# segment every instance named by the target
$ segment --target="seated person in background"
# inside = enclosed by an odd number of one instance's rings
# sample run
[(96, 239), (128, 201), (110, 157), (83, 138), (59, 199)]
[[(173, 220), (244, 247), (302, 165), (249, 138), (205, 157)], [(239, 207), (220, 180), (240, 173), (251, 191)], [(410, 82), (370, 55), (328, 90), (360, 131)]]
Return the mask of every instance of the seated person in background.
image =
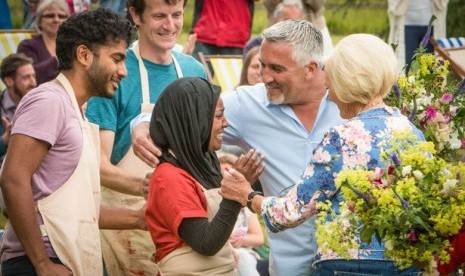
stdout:
[[(280, 4), (275, 5), (274, 11), (272, 14), (272, 19), (273, 24), (284, 20), (291, 19), (304, 19), (303, 7), (300, 0), (285, 0), (283, 1), (281, 0), (276, 2)], [(243, 56), (245, 57), (249, 51), (253, 48), (261, 45), (263, 39), (261, 36), (257, 36), (250, 39), (246, 44), (243, 49)], [(277, 0), (272, 0), (275, 1)]]
[(0, 168), (7, 150), (12, 126), (12, 121), (18, 105), (23, 96), (32, 89), (36, 87), (35, 71), (32, 65), (32, 59), (20, 53), (18, 54), (12, 54), (3, 59), (0, 68), (0, 75), (7, 88), (0, 94), (0, 114), (2, 123), (0, 125), (0, 133), (1, 137), (0, 142)]
[(259, 49), (260, 51), (259, 45), (249, 50), (245, 56), (243, 60), (243, 64), (240, 79), (239, 85), (254, 85), (263, 81), (260, 74), (260, 63), (258, 59)]
[(23, 53), (32, 58), (34, 62), (33, 64), (36, 74), (37, 86), (53, 79), (58, 75), (58, 63), (56, 57), (56, 39), (59, 26), (68, 18), (70, 13), (68, 5), (62, 0), (44, 0), (38, 6), (36, 15), (35, 24), (36, 28), (39, 30), (39, 34), (32, 37), (32, 38), (23, 40), (18, 46), (17, 53)]
[[(235, 248), (234, 253), (237, 259), (237, 265), (240, 276), (250, 276), (259, 275), (257, 268), (257, 260), (260, 256), (251, 248), (262, 246), (264, 243), (264, 235), (257, 215), (251, 212), (246, 208), (243, 207), (239, 214), (233, 231), (229, 240), (230, 244)], [(233, 168), (238, 158), (232, 154), (219, 152), (218, 157), (222, 172), (225, 173), (228, 169)]]
[[(156, 248), (155, 261), (159, 266), (160, 275), (185, 275), (189, 273), (197, 275), (237, 275), (231, 248), (228, 241), (242, 206), (236, 202), (222, 199), (218, 192), (222, 178), (220, 166), (215, 150), (220, 149), (224, 130), (228, 125), (223, 113), (224, 109), (219, 87), (213, 87), (206, 79), (187, 77), (175, 80), (164, 89), (155, 106), (150, 124), (150, 135), (153, 141), (162, 152), (160, 163), (150, 178), (146, 214), (147, 225)], [(240, 157), (235, 167), (246, 175), (250, 182), (254, 181), (265, 168), (262, 164), (263, 158), (257, 151), (252, 150)]]
[[(312, 23), (318, 30), (320, 30), (323, 36), (324, 52), (324, 56), (326, 56), (332, 51), (333, 45), (329, 31), (326, 24), (326, 20), (324, 14), (325, 9), (324, 6), (325, 0), (264, 0), (263, 2), (269, 14), (275, 12), (279, 5), (279, 3), (289, 3), (300, 2), (300, 4), (303, 8), (303, 13), (302, 13), (305, 17), (305, 19)], [(272, 18), (271, 23), (276, 20), (276, 18)]]

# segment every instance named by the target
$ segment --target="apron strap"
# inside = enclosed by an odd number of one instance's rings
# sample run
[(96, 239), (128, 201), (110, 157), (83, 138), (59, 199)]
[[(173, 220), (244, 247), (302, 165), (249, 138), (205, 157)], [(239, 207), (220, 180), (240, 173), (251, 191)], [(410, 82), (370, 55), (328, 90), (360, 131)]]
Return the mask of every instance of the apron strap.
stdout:
[[(138, 40), (133, 43), (133, 44), (131, 48), (133, 51), (135, 55), (138, 60), (138, 64), (140, 73), (140, 77), (142, 92), (143, 103), (149, 104), (150, 102), (149, 83), (148, 74), (140, 54), (139, 46), (139, 42)], [(173, 54), (172, 53), (172, 57), (175, 68), (177, 75), (178, 78), (182, 78), (183, 76), (182, 70), (177, 60)]]

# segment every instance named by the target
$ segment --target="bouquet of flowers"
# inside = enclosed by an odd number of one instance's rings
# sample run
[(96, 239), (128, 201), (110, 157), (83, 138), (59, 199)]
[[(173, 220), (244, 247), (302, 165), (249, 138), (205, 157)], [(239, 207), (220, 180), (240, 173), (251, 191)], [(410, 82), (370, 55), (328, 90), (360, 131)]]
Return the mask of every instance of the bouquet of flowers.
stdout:
[(465, 164), (447, 162), (436, 154), (435, 145), (431, 142), (416, 142), (413, 133), (395, 133), (381, 154), (385, 167), (370, 171), (362, 168), (340, 172), (336, 179), (336, 185), (341, 191), (346, 201), (340, 204), (339, 214), (335, 214), (329, 203), (320, 203), (320, 210), (317, 221), (317, 231), (316, 236), (319, 248), (323, 258), (327, 255), (335, 255), (346, 258), (352, 258), (356, 255), (363, 254), (360, 249), (360, 242), (371, 243), (374, 237), (385, 245), (385, 256), (394, 260), (398, 266), (405, 268), (414, 264), (422, 267), (426, 271), (433, 271), (432, 265), (437, 261), (448, 264), (450, 248), (449, 238), (460, 231), (465, 217)]
[(452, 77), (448, 77), (449, 69), (449, 62), (441, 59), (436, 59), (434, 54), (426, 53), (426, 46), (430, 38), (431, 28), (431, 23), (435, 18), (433, 17), (430, 22), (430, 27), (415, 55), (409, 70), (406, 74), (402, 73), (398, 79), (397, 84), (393, 86), (393, 91), (387, 99), (388, 104), (392, 106), (396, 106), (420, 129), (424, 132), (426, 140), (434, 143), (437, 151), (437, 155), (451, 161), (457, 161), (461, 158), (459, 149), (465, 149), (465, 108), (465, 98), (463, 95), (465, 91), (465, 78), (461, 83)]

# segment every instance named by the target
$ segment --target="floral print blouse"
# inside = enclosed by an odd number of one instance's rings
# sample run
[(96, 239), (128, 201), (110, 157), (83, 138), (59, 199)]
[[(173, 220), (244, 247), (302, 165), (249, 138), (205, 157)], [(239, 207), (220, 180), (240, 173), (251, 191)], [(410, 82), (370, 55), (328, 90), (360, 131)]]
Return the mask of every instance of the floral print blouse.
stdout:
[(264, 220), (270, 230), (276, 232), (295, 227), (313, 215), (309, 203), (316, 191), (322, 192), (318, 199), (323, 201), (336, 193), (334, 178), (341, 170), (363, 166), (369, 169), (383, 166), (379, 156), (386, 140), (392, 137), (392, 133), (396, 131), (409, 130), (413, 131), (420, 140), (424, 142), (424, 136), (397, 108), (381, 107), (361, 112), (355, 117), (338, 126), (331, 128), (320, 143), (314, 150), (313, 157), (293, 187), (283, 197), (265, 197), (261, 207)]

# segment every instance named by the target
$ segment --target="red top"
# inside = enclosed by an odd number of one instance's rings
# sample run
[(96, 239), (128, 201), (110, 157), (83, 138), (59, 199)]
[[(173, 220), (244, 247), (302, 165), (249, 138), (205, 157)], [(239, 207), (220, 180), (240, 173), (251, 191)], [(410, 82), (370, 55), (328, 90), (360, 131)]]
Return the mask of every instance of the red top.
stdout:
[(198, 0), (194, 3), (196, 4), (194, 16), (193, 32), (197, 34), (197, 41), (221, 47), (228, 47), (243, 48), (250, 37), (252, 22), (254, 2), (250, 0)]
[(460, 232), (451, 239), (451, 244), (454, 250), (450, 254), (450, 263), (442, 265), (439, 262), (438, 266), (438, 270), (441, 275), (447, 275), (453, 272), (463, 263), (465, 263), (465, 223)]
[(147, 208), (145, 214), (148, 229), (156, 248), (156, 252), (155, 261), (158, 262), (168, 254), (176, 249), (186, 245), (186, 243), (179, 237), (178, 230), (179, 226), (184, 218), (193, 218), (191, 217), (207, 218), (207, 201), (201, 186), (194, 178), (185, 171), (169, 163), (161, 163), (154, 172), (150, 180), (148, 197), (147, 202)]

